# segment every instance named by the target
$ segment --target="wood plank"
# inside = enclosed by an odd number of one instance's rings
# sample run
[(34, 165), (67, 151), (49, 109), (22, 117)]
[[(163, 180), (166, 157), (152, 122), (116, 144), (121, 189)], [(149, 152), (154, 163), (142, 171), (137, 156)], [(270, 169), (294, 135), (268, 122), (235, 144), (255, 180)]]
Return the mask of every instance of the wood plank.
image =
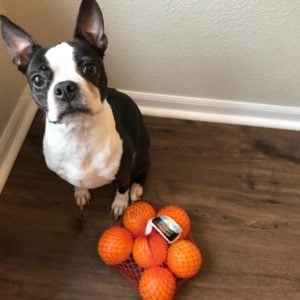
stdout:
[[(144, 199), (158, 205), (177, 204), (185, 208), (191, 217), (194, 236), (203, 253), (204, 263), (201, 272), (178, 291), (176, 299), (300, 299), (300, 255), (300, 202), (300, 132), (289, 131), (145, 117), (152, 140), (151, 158), (153, 163), (145, 189)], [(101, 262), (96, 251), (98, 237), (105, 229), (115, 223), (110, 213), (110, 207), (115, 191), (114, 184), (92, 191), (94, 201), (81, 213), (74, 205), (72, 187), (46, 168), (42, 154), (43, 118), (38, 113), (0, 199), (0, 299), (138, 299), (137, 293), (125, 280)]]

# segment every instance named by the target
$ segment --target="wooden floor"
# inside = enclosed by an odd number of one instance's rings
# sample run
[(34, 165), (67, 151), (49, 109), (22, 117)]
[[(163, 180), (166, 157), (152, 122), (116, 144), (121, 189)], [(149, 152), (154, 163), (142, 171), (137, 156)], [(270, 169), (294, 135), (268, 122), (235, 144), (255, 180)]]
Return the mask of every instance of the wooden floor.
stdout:
[[(184, 207), (190, 215), (195, 239), (203, 253), (204, 263), (201, 272), (178, 291), (175, 299), (210, 299), (214, 300), (255, 299), (300, 299), (300, 132), (274, 130), (145, 117), (152, 140), (152, 166), (145, 190), (144, 199), (159, 205), (175, 204)], [(112, 185), (93, 191), (93, 202), (81, 213), (74, 205), (72, 187), (45, 168), (41, 146), (43, 130), (43, 118), (37, 118), (30, 131), (0, 199), (0, 299), (8, 300), (21, 299), (60, 299), (85, 300), (138, 299), (137, 293), (124, 279), (104, 265), (97, 255), (96, 248), (98, 237), (107, 227), (116, 223), (110, 214), (110, 207), (115, 191)]]

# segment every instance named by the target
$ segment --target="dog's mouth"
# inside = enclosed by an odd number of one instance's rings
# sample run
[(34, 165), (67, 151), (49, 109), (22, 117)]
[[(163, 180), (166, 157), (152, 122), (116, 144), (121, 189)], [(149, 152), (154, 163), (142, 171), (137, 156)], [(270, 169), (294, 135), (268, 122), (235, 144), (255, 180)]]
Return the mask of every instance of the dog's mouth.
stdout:
[(49, 122), (54, 124), (61, 123), (62, 123), (63, 119), (64, 119), (67, 117), (72, 118), (81, 115), (89, 115), (93, 116), (94, 115), (90, 109), (85, 107), (75, 107), (69, 106), (62, 112), (58, 115), (57, 120), (53, 121), (49, 120)]
[(67, 116), (74, 116), (80, 114), (91, 114), (91, 112), (88, 108), (82, 107), (71, 107), (71, 106), (69, 107), (59, 115), (59, 119), (61, 119)]

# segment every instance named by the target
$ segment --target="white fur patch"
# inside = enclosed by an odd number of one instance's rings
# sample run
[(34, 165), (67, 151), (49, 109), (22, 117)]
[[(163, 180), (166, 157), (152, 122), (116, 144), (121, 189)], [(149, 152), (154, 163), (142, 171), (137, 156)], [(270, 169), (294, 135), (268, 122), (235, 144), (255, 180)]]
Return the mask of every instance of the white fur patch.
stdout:
[(71, 81), (76, 83), (79, 87), (81, 92), (84, 96), (82, 99), (82, 104), (87, 108), (94, 114), (98, 113), (102, 108), (102, 104), (100, 100), (100, 94), (98, 88), (87, 82), (78, 72), (76, 68), (76, 64), (73, 53), (75, 48), (66, 43), (61, 43), (56, 46), (51, 48), (46, 52), (45, 56), (54, 75), (53, 81), (49, 87), (47, 100), (48, 102), (48, 112), (47, 117), (49, 121), (53, 122), (57, 122), (61, 112), (62, 107), (57, 101), (54, 96), (54, 88), (57, 83), (65, 81)]
[(100, 187), (113, 181), (119, 168), (123, 150), (122, 141), (117, 130), (111, 107), (105, 99), (101, 113), (94, 116), (88, 115), (84, 115), (73, 118), (71, 122), (59, 124), (53, 124), (46, 119), (46, 126), (43, 144), (45, 160), (48, 167), (68, 182), (77, 187), (89, 189)]
[(129, 191), (127, 191), (123, 194), (122, 194), (117, 191), (116, 195), (111, 207), (112, 209), (112, 211), (116, 219), (122, 215), (127, 207), (128, 207), (129, 197)]
[(88, 204), (91, 198), (90, 192), (86, 189), (77, 187), (75, 187), (74, 196), (76, 204), (82, 209), (84, 208), (84, 206)]
[(132, 202), (137, 202), (135, 201), (140, 200), (143, 193), (143, 187), (138, 183), (134, 183), (131, 185), (130, 192), (130, 197)]

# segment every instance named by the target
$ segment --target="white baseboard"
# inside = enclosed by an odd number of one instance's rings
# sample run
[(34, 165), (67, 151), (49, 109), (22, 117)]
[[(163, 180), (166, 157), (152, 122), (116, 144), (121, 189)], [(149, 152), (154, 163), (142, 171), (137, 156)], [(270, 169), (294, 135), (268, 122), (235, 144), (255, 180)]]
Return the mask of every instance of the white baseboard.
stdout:
[(35, 115), (37, 110), (37, 107), (28, 94), (27, 88), (18, 102), (12, 115), (0, 139), (0, 194), (2, 191), (5, 183), (16, 159), (25, 138)]
[(122, 90), (122, 91), (132, 97), (139, 106), (143, 114), (153, 116), (165, 117), (210, 122), (252, 126), (294, 130), (300, 130), (300, 107), (294, 107), (235, 101), (204, 98), (198, 98), (160, 94), (156, 94)]

